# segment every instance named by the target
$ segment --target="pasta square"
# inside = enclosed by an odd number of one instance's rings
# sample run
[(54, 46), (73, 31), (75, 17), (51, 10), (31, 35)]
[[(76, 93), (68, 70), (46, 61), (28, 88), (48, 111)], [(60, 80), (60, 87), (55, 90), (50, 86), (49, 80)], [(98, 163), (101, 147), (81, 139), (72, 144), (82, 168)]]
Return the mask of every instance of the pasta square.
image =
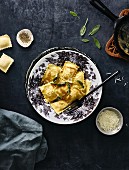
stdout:
[(44, 85), (40, 87), (39, 87), (41, 91), (45, 98), (46, 102), (50, 102), (54, 101), (57, 97), (57, 94), (55, 93), (55, 89), (54, 85), (50, 84), (52, 83), (48, 83)]
[(9, 68), (12, 64), (14, 61), (11, 57), (3, 53), (0, 59), (0, 70), (2, 70), (5, 74), (7, 72)]
[(79, 67), (75, 64), (68, 61), (67, 60), (64, 64), (63, 69), (62, 67), (62, 72), (60, 76), (63, 80), (69, 80), (74, 77)]
[(58, 75), (61, 70), (61, 68), (60, 67), (53, 64), (48, 64), (47, 68), (44, 75), (42, 79), (43, 82), (46, 83), (50, 82), (57, 78)]
[(64, 109), (64, 108), (68, 106), (68, 103), (66, 101), (62, 100), (58, 101), (53, 103), (51, 103), (51, 106), (57, 114), (61, 113)]
[(12, 45), (10, 37), (6, 34), (1, 36), (0, 37), (0, 51), (4, 49), (12, 47)]

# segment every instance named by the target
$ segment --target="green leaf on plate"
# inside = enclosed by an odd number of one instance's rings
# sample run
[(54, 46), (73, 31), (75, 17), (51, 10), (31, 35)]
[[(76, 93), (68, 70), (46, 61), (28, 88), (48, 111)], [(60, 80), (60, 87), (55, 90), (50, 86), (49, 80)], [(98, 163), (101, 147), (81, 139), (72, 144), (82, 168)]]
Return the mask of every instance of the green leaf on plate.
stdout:
[(71, 90), (71, 87), (69, 82), (67, 82), (67, 85), (68, 89), (67, 93), (70, 94)]
[(51, 102), (53, 103), (61, 100), (62, 98), (63, 97), (59, 96), (54, 100)]
[(83, 42), (88, 43), (89, 41), (89, 40), (85, 38), (80, 40)]
[(91, 36), (98, 32), (101, 26), (100, 25), (96, 25), (89, 33), (88, 35), (92, 35)]
[(80, 36), (83, 36), (86, 32), (86, 26), (88, 22), (88, 18), (87, 18), (85, 23), (80, 30)]
[(82, 86), (80, 87), (84, 88), (83, 82), (82, 82), (79, 80), (76, 81)]
[(93, 38), (94, 43), (98, 49), (101, 49), (101, 45), (98, 39), (94, 37)]
[(53, 78), (53, 82), (57, 82), (55, 81), (57, 80), (59, 75), (58, 74), (54, 77), (56, 78)]

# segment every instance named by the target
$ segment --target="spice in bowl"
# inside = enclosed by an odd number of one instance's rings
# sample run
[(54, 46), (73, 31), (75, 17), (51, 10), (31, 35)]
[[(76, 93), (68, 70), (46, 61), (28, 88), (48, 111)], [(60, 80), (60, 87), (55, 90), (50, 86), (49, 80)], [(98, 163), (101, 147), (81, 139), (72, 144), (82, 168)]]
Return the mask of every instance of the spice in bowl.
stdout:
[(96, 124), (99, 130), (103, 133), (108, 135), (112, 135), (116, 133), (122, 128), (123, 122), (123, 118), (121, 113), (116, 109), (112, 107), (109, 107), (102, 109), (97, 116), (96, 120)]
[(19, 45), (21, 45), (23, 47), (29, 47), (33, 41), (34, 39), (32, 32), (28, 29), (24, 29), (20, 31), (17, 33), (16, 39)]

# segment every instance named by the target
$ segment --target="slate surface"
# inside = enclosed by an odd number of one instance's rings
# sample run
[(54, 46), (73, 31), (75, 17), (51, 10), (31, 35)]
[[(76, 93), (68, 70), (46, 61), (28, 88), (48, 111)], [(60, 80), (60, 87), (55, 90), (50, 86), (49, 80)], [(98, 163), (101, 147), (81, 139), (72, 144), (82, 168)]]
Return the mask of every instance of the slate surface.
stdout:
[[(0, 52), (0, 56), (3, 52), (14, 58), (15, 62), (9, 71), (6, 75), (0, 72), (0, 107), (3, 108), (19, 112), (39, 122), (44, 126), (45, 136), (48, 142), (49, 150), (46, 159), (35, 166), (35, 170), (72, 170), (70, 169), (79, 170), (129, 170), (129, 131), (128, 127), (129, 123), (129, 85), (128, 87), (129, 78), (128, 74), (129, 70), (129, 63), (121, 60), (110, 57), (106, 54), (104, 49), (107, 41), (113, 33), (113, 22), (89, 4), (89, 0), (85, 1), (81, 0), (6, 0), (0, 2), (0, 34), (9, 34), (12, 40), (13, 48), (8, 49)], [(49, 122), (45, 120), (36, 113), (31, 106), (26, 97), (24, 86), (26, 72), (32, 60), (43, 51), (54, 46), (64, 47), (62, 46), (68, 46), (76, 48), (88, 54), (97, 65), (104, 80), (108, 75), (105, 73), (113, 72), (119, 69), (121, 70), (121, 77), (124, 76), (124, 80), (115, 84), (113, 79), (110, 83), (106, 84), (103, 90), (103, 95), (99, 105), (92, 115), (87, 119), (77, 124), (66, 126), (60, 126)], [(122, 130), (119, 134), (112, 136), (105, 136), (98, 131), (95, 125), (95, 119), (97, 114), (102, 108), (108, 106), (112, 106), (118, 109), (123, 113), (124, 119), (124, 125)], [(99, 50), (95, 47), (91, 38), (88, 44), (81, 42), (79, 32), (87, 17), (89, 18), (89, 22), (87, 26), (87, 32), (89, 32), (94, 25), (99, 24), (101, 25), (101, 30), (95, 35), (100, 41), (102, 45), (102, 50)], [(17, 32), (23, 28), (27, 28), (33, 31), (35, 40), (30, 48), (24, 49), (17, 44), (16, 37)], [(116, 0), (111, 1), (109, 0), (102, 0), (116, 15), (119, 15), (120, 11), (126, 8), (129, 8), (129, 4), (128, 0), (124, 0), (120, 1)], [(68, 14), (70, 10), (75, 10), (80, 17), (80, 20)], [(124, 86), (126, 82), (128, 84)]]

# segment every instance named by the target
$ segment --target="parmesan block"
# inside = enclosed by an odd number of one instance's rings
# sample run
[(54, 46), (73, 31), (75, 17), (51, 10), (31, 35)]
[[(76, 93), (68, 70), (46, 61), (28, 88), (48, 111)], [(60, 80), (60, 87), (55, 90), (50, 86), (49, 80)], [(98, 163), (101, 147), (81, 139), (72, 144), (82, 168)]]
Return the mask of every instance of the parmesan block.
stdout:
[(5, 74), (7, 72), (9, 68), (12, 64), (14, 61), (11, 57), (3, 53), (0, 59), (0, 70), (2, 70)]
[(0, 37), (0, 51), (4, 49), (12, 47), (12, 45), (10, 37), (6, 34), (1, 36)]

